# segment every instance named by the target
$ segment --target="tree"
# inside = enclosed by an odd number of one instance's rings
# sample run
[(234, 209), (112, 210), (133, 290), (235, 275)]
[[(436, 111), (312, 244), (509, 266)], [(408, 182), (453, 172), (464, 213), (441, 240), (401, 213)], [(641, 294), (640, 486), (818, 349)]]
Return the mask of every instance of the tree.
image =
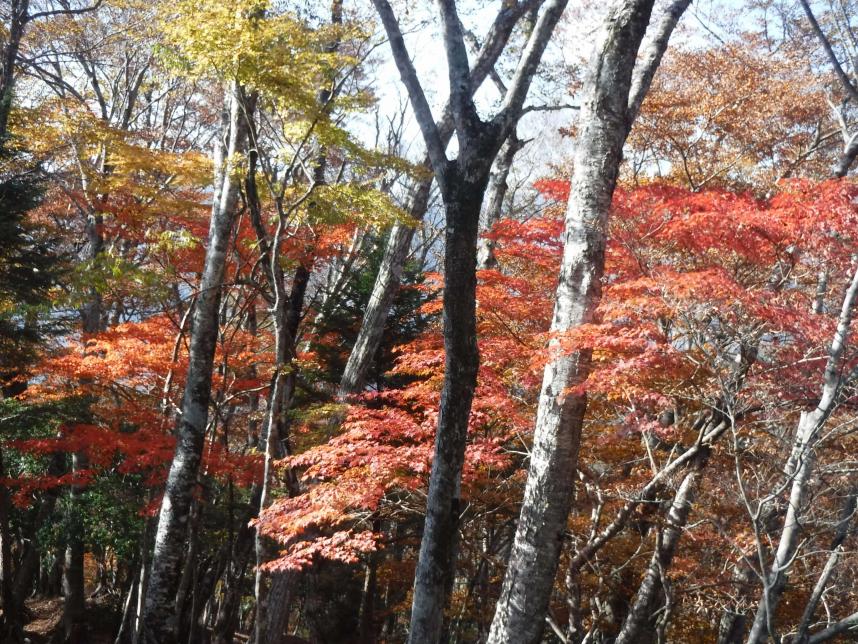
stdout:
[(451, 108), (459, 150), (455, 161), (448, 160), (444, 144), (408, 54), (394, 14), (386, 0), (376, 0), (375, 5), (390, 41), (395, 60), (421, 130), (445, 207), (446, 222), (444, 271), (445, 277), (444, 310), (445, 382), (441, 397), (436, 438), (436, 449), (427, 501), (427, 514), (415, 581), (410, 642), (440, 642), (443, 629), (443, 609), (447, 601), (456, 559), (456, 538), (459, 510), (460, 483), (469, 417), (479, 362), (476, 341), (475, 295), (476, 285), (476, 252), (479, 217), (492, 163), (500, 148), (517, 123), (531, 82), (553, 31), (566, 5), (565, 0), (553, 0), (545, 5), (523, 51), (511, 85), (496, 116), (486, 123), (479, 118), (472, 96), (473, 82), (460, 22), (454, 1), (439, 4), (447, 58)]
[[(606, 224), (625, 139), (658, 66), (672, 31), (689, 2), (673, 2), (657, 27), (650, 46), (644, 50), (634, 79), (632, 73), (650, 19), (653, 2), (618, 3), (607, 16), (604, 37), (593, 53), (585, 86), (567, 214), (564, 253), (551, 332), (558, 334), (590, 321), (600, 298), (604, 264)], [(527, 485), (502, 593), (496, 611), (489, 642), (540, 640), (569, 507), (587, 398), (576, 389), (587, 376), (590, 356), (587, 351), (553, 360), (545, 368)]]

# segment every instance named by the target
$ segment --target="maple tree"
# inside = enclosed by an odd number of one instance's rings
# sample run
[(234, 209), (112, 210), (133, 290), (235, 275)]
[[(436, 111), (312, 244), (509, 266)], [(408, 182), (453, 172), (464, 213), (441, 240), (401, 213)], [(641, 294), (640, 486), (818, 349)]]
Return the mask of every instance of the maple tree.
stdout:
[[(854, 635), (855, 444), (858, 189), (852, 179), (855, 86), (852, 2), (746, 3), (749, 19), (726, 29), (715, 14), (683, 18), (688, 1), (585, 3), (561, 18), (564, 2), (506, 2), (498, 13), (464, 1), (406, 8), (402, 3), (180, 2), (14, 0), (0, 8), (0, 494), (0, 640), (40, 639), (46, 606), (59, 606), (49, 635), (61, 642), (431, 642), (824, 642)], [(436, 97), (427, 37), (448, 55)], [(580, 29), (590, 62), (557, 54)], [(675, 28), (694, 35), (685, 45), (667, 47)]]

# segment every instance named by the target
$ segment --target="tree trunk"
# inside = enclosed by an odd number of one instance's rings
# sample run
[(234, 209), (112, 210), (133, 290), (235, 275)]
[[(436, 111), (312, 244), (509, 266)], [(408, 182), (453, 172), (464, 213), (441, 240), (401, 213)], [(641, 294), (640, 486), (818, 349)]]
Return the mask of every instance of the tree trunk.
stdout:
[[(447, 0), (438, 3), (445, 45), (450, 91), (450, 110), (456, 131), (459, 149), (456, 161), (447, 159), (445, 133), (437, 126), (409, 55), (396, 16), (387, 0), (372, 0), (386, 31), (402, 82), (406, 87), (446, 208), (443, 314), (445, 365), (424, 529), (415, 576), (409, 643), (431, 644), (442, 640), (443, 614), (454, 581), (462, 474), (469, 418), (479, 365), (476, 331), (476, 247), (480, 212), (492, 164), (504, 140), (511, 134), (521, 115), (523, 103), (549, 40), (568, 0), (551, 0), (547, 2), (524, 46), (509, 89), (497, 114), (488, 122), (481, 121), (472, 97), (482, 78), (475, 77), (477, 68), (485, 75), (506, 43), (506, 36), (496, 40), (502, 30), (492, 28), (489, 39), (497, 48), (495, 58), (481, 68), (486, 48), (485, 44), (472, 71), (470, 67), (455, 1)], [(492, 27), (497, 26), (515, 13), (505, 6)], [(515, 19), (508, 24), (507, 37)]]
[(8, 132), (8, 118), (11, 111), (15, 80), (14, 73), (21, 41), (28, 18), (29, 0), (12, 0), (9, 4), (9, 22), (8, 35), (4, 38), (5, 42), (2, 53), (2, 67), (0, 71), (0, 143), (6, 139)]
[[(363, 389), (369, 369), (380, 345), (383, 332), (392, 303), (398, 289), (402, 271), (414, 233), (414, 228), (397, 224), (392, 229), (359, 334), (344, 371), (338, 391), (338, 399), (343, 400), (348, 396), (358, 393)], [(482, 47), (471, 71), (471, 83), (468, 90), (470, 97), (480, 87), (498, 58), (519, 16), (513, 11), (506, 11), (494, 24), (489, 37)], [(429, 178), (414, 182), (411, 191), (410, 203), (406, 210), (413, 220), (422, 221), (427, 210), (433, 179)], [(434, 124), (441, 145), (445, 150), (454, 134), (454, 124), (449, 101), (440, 119)], [(427, 172), (433, 169), (431, 158), (428, 154), (421, 164)]]
[(172, 644), (176, 639), (175, 599), (180, 576), (189, 511), (201, 460), (210, 399), (214, 352), (219, 326), (218, 314), (220, 294), (238, 193), (238, 185), (234, 166), (237, 152), (243, 149), (247, 126), (241, 106), (241, 89), (234, 83), (229, 92), (229, 116), (226, 146), (220, 147), (216, 167), (216, 192), (213, 204), (208, 243), (199, 295), (195, 307), (191, 334), (189, 363), (181, 416), (176, 424), (177, 446), (168, 477), (159, 517), (143, 622), (143, 641), (147, 644)]
[[(358, 335), (343, 372), (337, 394), (338, 400), (345, 400), (348, 396), (360, 393), (365, 386), (368, 373), (380, 345), (389, 313), (398, 289), (405, 261), (408, 255), (415, 230), (412, 226), (396, 223), (391, 230), (383, 256), (364, 315)], [(427, 209), (432, 183), (431, 179), (422, 181), (415, 187), (408, 210), (410, 216), (418, 221), (422, 219)]]
[[(526, 144), (517, 138), (514, 131), (506, 140), (499, 153), (495, 164), (495, 168), (490, 177), (482, 226), (484, 232), (489, 231), (500, 218), (505, 197), (508, 190), (508, 179), (515, 156)], [(494, 255), (494, 242), (482, 237), (479, 241), (477, 259), (479, 270), (494, 268), (497, 264)]]
[[(85, 614), (84, 569), (83, 513), (79, 506), (84, 489), (79, 485), (71, 485), (70, 513), (66, 536), (67, 542), (65, 551), (62, 580), (63, 598), (64, 596), (63, 613), (64, 644), (84, 644), (87, 640), (87, 626)], [(75, 474), (87, 467), (85, 455), (75, 452), (72, 457), (72, 470)]]
[[(9, 527), (9, 516), (11, 505), (8, 488), (4, 484), (0, 488), (0, 600), (3, 612), (0, 624), (0, 640), (12, 643), (19, 642), (22, 636), (21, 623), (19, 607), (19, 599), (15, 596), (12, 571), (11, 534)], [(0, 476), (5, 476), (5, 469), (3, 461), (2, 446), (0, 446)]]
[(698, 459), (691, 471), (686, 474), (675, 495), (667, 516), (667, 524), (658, 536), (657, 545), (631, 608), (616, 639), (614, 644), (630, 644), (641, 643), (655, 639), (649, 635), (656, 630), (653, 620), (665, 590), (663, 581), (672, 562), (680, 537), (688, 519), (700, 477), (704, 457)]
[[(608, 215), (625, 140), (631, 125), (628, 108), (635, 59), (650, 18), (654, 0), (626, 0), (612, 10), (605, 25), (605, 36), (591, 59), (584, 91), (564, 239), (564, 251), (551, 332), (559, 334), (590, 321), (600, 300)], [(586, 398), (577, 388), (588, 376), (590, 357), (586, 351), (570, 356), (554, 356), (546, 367), (540, 395), (531, 458), (519, 523), (488, 641), (494, 644), (538, 642), (541, 638), (572, 497)], [(550, 349), (557, 351), (557, 340)]]
[(845, 147), (834, 169), (834, 176), (838, 178), (842, 178), (846, 177), (852, 164), (858, 156), (858, 131), (851, 136)]
[(747, 624), (748, 616), (741, 608), (741, 600), (747, 599), (749, 585), (754, 577), (754, 570), (746, 561), (742, 560), (736, 564), (736, 569), (732, 576), (731, 583), (737, 587), (737, 594), (738, 598), (734, 606), (725, 608), (720, 619), (716, 644), (741, 644)]
[[(297, 267), (292, 278), (291, 290), (287, 293), (284, 274), (279, 259), (279, 249), (286, 220), (281, 212), (275, 235), (268, 244), (261, 222), (255, 184), (249, 175), (247, 184), (251, 214), (261, 239), (266, 240), (261, 246), (264, 258), (268, 263), (267, 273), (273, 298), (275, 345), (275, 369), (269, 399), (265, 433), (265, 454), (263, 478), (258, 508), (260, 515), (268, 503), (274, 461), (288, 454), (288, 424), (286, 416), (292, 403), (296, 382), (296, 373), (293, 365), (297, 349), (296, 344), (303, 306), (311, 274), (309, 268), (302, 264)], [(257, 529), (255, 540), (257, 568), (254, 589), (256, 604), (255, 642), (262, 644), (277, 636), (269, 629), (268, 598), (268, 588), (262, 566), (272, 557), (268, 541)], [(316, 163), (316, 183), (323, 183), (324, 160), (320, 158)], [(281, 573), (275, 575), (274, 580), (277, 584), (286, 583), (288, 576)], [(290, 485), (290, 495), (297, 491)], [(284, 590), (278, 589), (278, 593), (284, 595)]]
[(267, 618), (266, 631), (268, 638), (263, 644), (275, 644), (284, 640), (288, 626), (294, 589), (298, 573), (286, 571), (275, 574), (272, 579), (269, 595), (269, 607)]
[(133, 636), (132, 632), (134, 628), (135, 610), (136, 601), (140, 590), (140, 573), (138, 569), (131, 578), (131, 582), (123, 606), (122, 616), (117, 634), (113, 644), (123, 644), (132, 641)]
[(442, 612), (453, 582), (460, 503), (461, 480), (469, 417), (479, 364), (476, 336), (476, 247), (480, 209), (489, 173), (484, 170), (475, 183), (463, 180), (460, 173), (451, 173), (444, 196), (447, 226), (445, 240), (443, 318), (445, 369), (427, 504), (427, 510), (415, 582), (414, 601), (412, 607), (410, 643), (439, 641), (443, 622)]

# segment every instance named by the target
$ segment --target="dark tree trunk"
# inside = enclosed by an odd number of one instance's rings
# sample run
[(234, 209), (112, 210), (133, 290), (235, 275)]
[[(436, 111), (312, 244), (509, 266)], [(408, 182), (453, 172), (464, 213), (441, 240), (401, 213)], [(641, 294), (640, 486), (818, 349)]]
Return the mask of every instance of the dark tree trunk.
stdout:
[(669, 617), (666, 611), (661, 611), (662, 624), (656, 624), (656, 615), (663, 606), (666, 591), (664, 581), (671, 565), (683, 530), (687, 522), (699, 482), (701, 470), (705, 459), (705, 454), (698, 461), (690, 472), (686, 474), (675, 495), (667, 515), (665, 528), (659, 532), (655, 549), (650, 564), (646, 570), (637, 594), (614, 644), (631, 644), (655, 641), (658, 628), (666, 629)]
[[(84, 569), (83, 512), (79, 507), (84, 488), (79, 485), (72, 485), (70, 493), (71, 497), (70, 512), (66, 536), (67, 540), (63, 570), (62, 583), (64, 602), (63, 630), (64, 629), (64, 644), (84, 644), (87, 640), (87, 626), (85, 612)], [(84, 455), (76, 452), (72, 457), (73, 461), (72, 469), (74, 474), (87, 467)]]
[(444, 192), (447, 225), (445, 236), (443, 326), (445, 357), (445, 372), (440, 404), (433, 463), (427, 500), (427, 509), (418, 565), (415, 577), (415, 598), (412, 608), (410, 643), (439, 641), (446, 598), (452, 587), (455, 568), (462, 474), (469, 418), (479, 365), (476, 335), (476, 247), (480, 211), (488, 177), (487, 169), (483, 169), (476, 182), (464, 181), (458, 172), (450, 172), (447, 188)]
[(8, 120), (11, 109), (14, 90), (14, 73), (21, 41), (28, 18), (29, 0), (12, 0), (9, 4), (9, 15), (8, 34), (5, 38), (5, 43), (2, 53), (2, 68), (0, 68), (0, 143), (7, 138)]
[[(12, 564), (11, 535), (9, 525), (9, 515), (11, 507), (9, 492), (7, 486), (0, 486), (0, 600), (3, 612), (0, 624), (0, 641), (15, 643), (20, 641), (22, 636), (19, 599), (15, 597)], [(5, 469), (3, 461), (2, 448), (0, 446), (0, 476), (5, 476)]]
[[(492, 164), (502, 144), (516, 126), (529, 88), (549, 39), (566, 6), (566, 0), (551, 0), (547, 2), (524, 46), (509, 89), (497, 114), (488, 123), (481, 120), (472, 99), (474, 88), (488, 71), (482, 64), (485, 45), (472, 71), (469, 62), (455, 0), (442, 0), (438, 3), (446, 52), (450, 92), (450, 108), (460, 150), (455, 161), (447, 159), (445, 134), (436, 124), (404, 42), (396, 16), (387, 0), (373, 0), (389, 39), (398, 70), (409, 95), (443, 199), (446, 212), (443, 315), (445, 366), (423, 536), (415, 577), (409, 643), (430, 644), (441, 641), (444, 627), (443, 612), (454, 582), (462, 474), (469, 418), (479, 365), (476, 332), (476, 246), (480, 212)], [(489, 56), (489, 69), (506, 43), (506, 36), (496, 40), (502, 29), (492, 29), (490, 41), (497, 50), (494, 60)], [(505, 6), (492, 27), (497, 27), (516, 12)], [(507, 37), (515, 23), (514, 19), (506, 32)]]
[(247, 566), (254, 548), (255, 531), (249, 524), (251, 520), (257, 516), (261, 491), (261, 485), (255, 485), (251, 490), (248, 508), (240, 519), (240, 526), (231, 549), (231, 556), (224, 570), (222, 595), (213, 627), (212, 640), (215, 644), (227, 644), (232, 641), (234, 633), (238, 623), (238, 615), (242, 593), (242, 584), (246, 574)]
[[(397, 224), (392, 229), (358, 336), (341, 379), (337, 395), (340, 400), (360, 392), (366, 384), (367, 375), (381, 342), (383, 332), (392, 303), (398, 289), (404, 263), (409, 251), (415, 228)], [(521, 16), (523, 10), (520, 4), (512, 10), (507, 10), (499, 14), (471, 69), (469, 95), (473, 95), (485, 80), (500, 54), (513, 28)], [(427, 211), (433, 180), (429, 178), (414, 182), (406, 211), (416, 221), (422, 221)], [(441, 145), (445, 150), (455, 132), (451, 106), (448, 102), (441, 118), (435, 124)], [(433, 169), (432, 157), (428, 155), (421, 164), (428, 172)]]

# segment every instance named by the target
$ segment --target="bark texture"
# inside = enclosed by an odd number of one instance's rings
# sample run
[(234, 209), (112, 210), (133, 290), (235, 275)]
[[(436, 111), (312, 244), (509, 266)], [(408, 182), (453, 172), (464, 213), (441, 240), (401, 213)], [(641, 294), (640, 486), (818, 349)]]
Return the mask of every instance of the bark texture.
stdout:
[[(399, 286), (405, 262), (408, 256), (415, 231), (415, 227), (397, 223), (393, 227), (388, 238), (382, 260), (355, 344), (351, 351), (340, 382), (337, 396), (339, 400), (344, 400), (350, 395), (358, 394), (364, 388), (370, 368), (380, 345), (387, 319)], [(418, 183), (414, 188), (408, 209), (409, 215), (419, 221), (423, 219), (428, 206), (432, 180), (428, 179)]]
[(149, 583), (146, 595), (143, 624), (143, 641), (147, 644), (170, 644), (176, 641), (175, 599), (180, 578), (190, 506), (197, 480), (208, 418), (214, 353), (219, 327), (219, 303), (227, 252), (238, 196), (238, 182), (234, 170), (236, 153), (243, 148), (247, 129), (241, 105), (241, 89), (234, 84), (229, 91), (229, 114), (224, 143), (217, 154), (215, 184), (216, 188), (200, 292), (196, 302), (191, 333), (189, 363), (181, 413), (176, 429), (177, 445), (167, 481), (158, 521)]
[(666, 574), (673, 560), (682, 532), (687, 523), (694, 497), (699, 483), (703, 459), (699, 459), (692, 470), (685, 475), (675, 495), (667, 516), (666, 526), (659, 534), (656, 547), (630, 610), (616, 639), (614, 644), (633, 644), (653, 641), (656, 628), (655, 615), (664, 598)]
[(445, 273), (443, 324), (445, 355), (445, 372), (440, 405), (434, 457), (427, 501), (427, 510), (415, 581), (415, 597), (412, 607), (410, 642), (434, 642), (440, 639), (446, 598), (451, 588), (455, 567), (462, 471), (470, 410), (476, 383), (479, 360), (476, 338), (476, 246), (481, 205), (488, 177), (485, 171), (476, 183), (451, 179), (445, 198), (447, 220), (444, 267)]
[[(556, 335), (590, 321), (600, 300), (608, 216), (624, 144), (640, 101), (647, 90), (661, 55), (648, 56), (636, 73), (636, 93), (631, 95), (636, 58), (650, 20), (653, 0), (628, 0), (614, 5), (605, 23), (604, 34), (591, 59), (585, 84), (565, 228), (562, 264), (551, 331)], [(587, 397), (576, 389), (588, 376), (590, 357), (585, 351), (569, 356), (555, 356), (546, 366), (540, 396), (527, 482), (518, 527), (488, 641), (494, 644), (506, 642), (537, 643), (541, 638), (570, 506)], [(666, 36), (653, 38), (656, 49), (665, 47), (674, 23), (665, 22)]]
[[(508, 178), (516, 155), (527, 143), (519, 140), (513, 131), (500, 150), (495, 164), (495, 168), (490, 177), (483, 217), (482, 226), (483, 231), (489, 231), (496, 222), (500, 219), (504, 201), (508, 190)], [(480, 270), (494, 268), (497, 264), (494, 254), (494, 243), (488, 239), (482, 237), (479, 241), (477, 263)]]
[(15, 82), (14, 72), (21, 41), (28, 21), (29, 0), (12, 0), (9, 4), (9, 14), (8, 33), (4, 39), (5, 43), (2, 52), (2, 58), (0, 72), (0, 142), (7, 137), (8, 119), (11, 109)]

